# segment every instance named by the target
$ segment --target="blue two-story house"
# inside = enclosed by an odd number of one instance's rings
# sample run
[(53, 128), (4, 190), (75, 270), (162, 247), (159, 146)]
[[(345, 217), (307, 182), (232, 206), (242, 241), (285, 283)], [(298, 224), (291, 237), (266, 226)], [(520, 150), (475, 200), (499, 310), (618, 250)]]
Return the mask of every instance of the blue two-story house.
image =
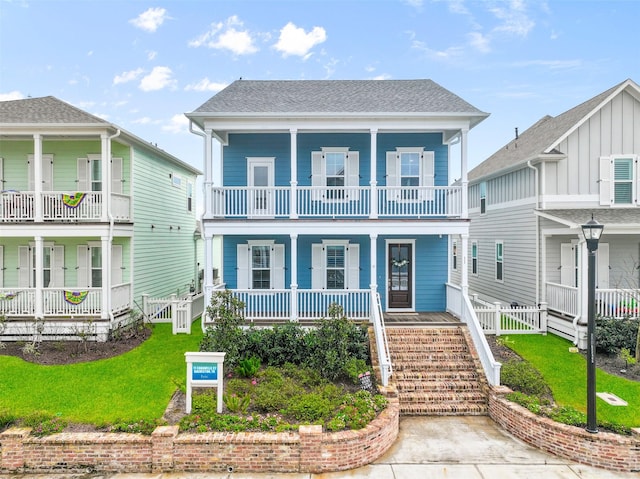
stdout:
[[(236, 81), (189, 114), (192, 132), (204, 138), (204, 211), (202, 224), (205, 248), (204, 288), (207, 304), (216, 288), (224, 287), (234, 291), (246, 304), (246, 317), (253, 320), (301, 320), (327, 317), (330, 303), (339, 303), (350, 318), (369, 319), (374, 309), (385, 312), (446, 312), (449, 261), (465, 261), (469, 224), (467, 209), (467, 140), (469, 130), (489, 116), (431, 80), (335, 81)], [(459, 185), (449, 187), (452, 165), (462, 173)], [(452, 236), (463, 239), (460, 253), (452, 251)], [(450, 158), (450, 148), (456, 143), (460, 158)], [(466, 276), (459, 286), (466, 292)]]

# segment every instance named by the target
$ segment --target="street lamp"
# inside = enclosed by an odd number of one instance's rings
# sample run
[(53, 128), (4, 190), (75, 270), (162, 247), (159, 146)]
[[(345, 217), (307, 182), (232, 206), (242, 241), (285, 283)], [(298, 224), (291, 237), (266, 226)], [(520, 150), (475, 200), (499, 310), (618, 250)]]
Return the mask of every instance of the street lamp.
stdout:
[(588, 296), (587, 359), (587, 425), (586, 430), (591, 433), (598, 433), (596, 419), (596, 377), (595, 354), (596, 341), (595, 340), (595, 271), (596, 263), (595, 252), (598, 247), (598, 243), (603, 231), (604, 226), (595, 221), (592, 214), (592, 219), (585, 224), (581, 226), (588, 250)]

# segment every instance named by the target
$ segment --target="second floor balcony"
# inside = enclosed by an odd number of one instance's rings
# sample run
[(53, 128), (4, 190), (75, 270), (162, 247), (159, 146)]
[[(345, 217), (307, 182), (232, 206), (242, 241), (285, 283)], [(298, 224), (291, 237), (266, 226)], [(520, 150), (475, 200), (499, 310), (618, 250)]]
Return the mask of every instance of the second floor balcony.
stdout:
[(376, 187), (366, 186), (332, 187), (299, 186), (293, 187), (212, 187), (207, 192), (205, 218), (395, 218), (415, 219), (428, 218), (463, 218), (463, 188), (458, 186), (400, 187)]
[(110, 214), (115, 221), (129, 221), (131, 217), (131, 198), (126, 194), (110, 194), (110, 212), (106, 208), (105, 195), (101, 192), (78, 192), (46, 191), (39, 193), (31, 191), (19, 191), (9, 190), (0, 192), (0, 221), (5, 222), (43, 221), (47, 222), (68, 221), (107, 221)]

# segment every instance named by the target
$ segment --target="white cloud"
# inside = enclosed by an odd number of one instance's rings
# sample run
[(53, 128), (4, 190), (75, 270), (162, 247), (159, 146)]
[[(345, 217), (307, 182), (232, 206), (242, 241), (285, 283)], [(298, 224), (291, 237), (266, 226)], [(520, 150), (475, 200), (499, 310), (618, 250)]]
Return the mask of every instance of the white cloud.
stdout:
[(574, 69), (583, 66), (583, 62), (577, 59), (575, 60), (533, 60), (516, 62), (511, 65), (518, 67), (535, 67), (537, 66), (549, 69), (550, 70), (561, 70)]
[(477, 50), (483, 53), (487, 53), (491, 51), (490, 45), (490, 41), (488, 37), (479, 32), (471, 32), (468, 34), (470, 45)]
[(381, 74), (371, 78), (374, 80), (389, 80), (393, 77), (389, 74)]
[(228, 85), (225, 83), (218, 83), (212, 82), (207, 78), (205, 78), (193, 84), (186, 85), (185, 90), (188, 91), (206, 91), (217, 92), (225, 88)]
[(166, 9), (157, 7), (159, 8), (150, 8), (135, 18), (130, 20), (130, 23), (136, 27), (151, 33), (156, 31), (163, 23), (166, 19), (170, 18), (167, 14)]
[(137, 79), (144, 71), (141, 67), (137, 69), (128, 71), (114, 77), (113, 84), (115, 85), (132, 81)]
[(171, 88), (175, 88), (177, 81), (172, 78), (173, 71), (168, 67), (158, 66), (159, 67), (154, 67), (151, 73), (142, 78), (139, 85), (139, 88), (144, 91), (154, 91), (161, 90), (168, 87)]
[(25, 97), (22, 93), (16, 90), (6, 93), (0, 93), (0, 101), (6, 101), (24, 99)]
[(254, 44), (253, 39), (249, 31), (245, 29), (243, 31), (244, 23), (235, 15), (230, 17), (224, 22), (215, 23), (211, 25), (211, 29), (195, 39), (190, 41), (188, 45), (192, 47), (205, 47), (214, 49), (227, 50), (236, 55), (245, 55), (254, 53), (259, 50)]
[(149, 117), (142, 117), (132, 121), (133, 124), (148, 124), (152, 123), (152, 119)]
[(414, 41), (412, 44), (412, 48), (416, 49), (423, 52), (430, 58), (436, 60), (449, 60), (460, 57), (463, 53), (463, 48), (458, 46), (453, 46), (448, 48), (444, 50), (439, 50), (433, 49), (427, 46), (424, 42), (418, 41)]
[(162, 130), (173, 133), (187, 133), (188, 131), (189, 119), (182, 114), (175, 114), (171, 119), (169, 124), (162, 126)]
[(147, 59), (150, 61), (154, 60), (156, 58), (157, 54), (157, 52), (155, 51), (148, 51), (147, 54)]
[(488, 10), (495, 15), (502, 23), (493, 29), (497, 32), (504, 32), (508, 34), (512, 34), (517, 36), (526, 37), (536, 24), (527, 14), (526, 9), (526, 4), (521, 0), (509, 0), (511, 1), (496, 4)]
[(310, 55), (310, 50), (316, 45), (325, 42), (327, 37), (326, 32), (324, 28), (315, 26), (310, 32), (306, 33), (303, 28), (298, 27), (290, 21), (280, 31), (279, 41), (273, 47), (282, 53), (284, 57), (294, 55), (302, 57), (306, 60)]
[(470, 13), (466, 6), (464, 4), (464, 0), (450, 0), (446, 3), (448, 3), (449, 11), (456, 14), (461, 14), (466, 15)]

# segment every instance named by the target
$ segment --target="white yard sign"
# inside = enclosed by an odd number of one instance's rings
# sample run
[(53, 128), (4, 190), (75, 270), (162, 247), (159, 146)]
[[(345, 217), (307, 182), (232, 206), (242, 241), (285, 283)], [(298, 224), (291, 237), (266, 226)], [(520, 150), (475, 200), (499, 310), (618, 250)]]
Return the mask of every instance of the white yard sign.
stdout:
[(187, 365), (186, 398), (186, 413), (190, 414), (192, 406), (192, 393), (193, 387), (217, 387), (217, 412), (221, 414), (223, 403), (223, 365), (225, 352), (186, 352), (185, 357)]

